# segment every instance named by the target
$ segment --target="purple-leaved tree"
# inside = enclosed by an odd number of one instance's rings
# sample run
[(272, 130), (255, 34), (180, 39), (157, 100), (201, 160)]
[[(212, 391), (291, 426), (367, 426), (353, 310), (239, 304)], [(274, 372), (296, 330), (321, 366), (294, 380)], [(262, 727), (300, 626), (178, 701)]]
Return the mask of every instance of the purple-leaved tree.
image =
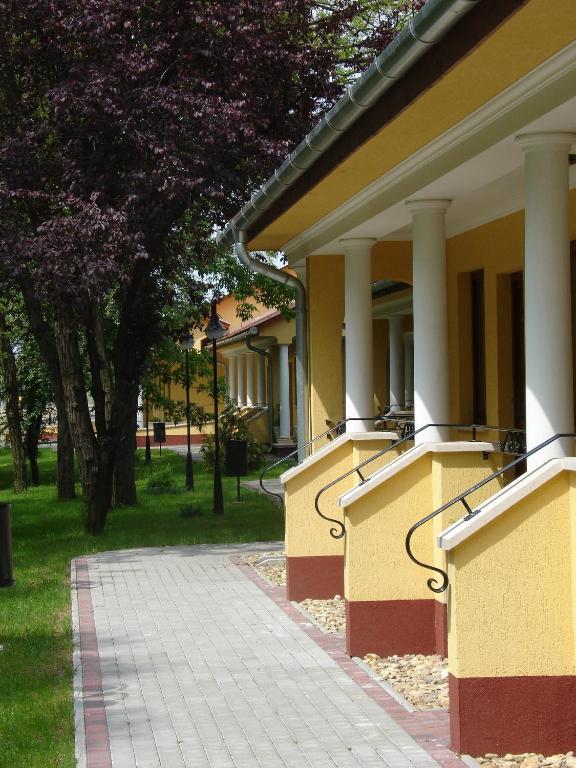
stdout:
[[(69, 425), (86, 503), (86, 528), (94, 534), (102, 530), (112, 501), (114, 469), (124, 444), (131, 449), (138, 384), (150, 348), (161, 330), (161, 310), (171, 299), (172, 276), (182, 267), (171, 241), (185, 214), (222, 220), (239, 206), (249, 190), (308, 128), (315, 112), (334, 97), (337, 86), (332, 77), (335, 56), (329, 41), (339, 21), (337, 13), (319, 23), (308, 0), (237, 0), (233, 3), (204, 0), (82, 0), (28, 0), (24, 3), (0, 1), (0, 262), (4, 279), (21, 290), (48, 364), (63, 428)], [(89, 387), (95, 405), (92, 417), (86, 395)], [(202, 262), (202, 248), (193, 257)]]

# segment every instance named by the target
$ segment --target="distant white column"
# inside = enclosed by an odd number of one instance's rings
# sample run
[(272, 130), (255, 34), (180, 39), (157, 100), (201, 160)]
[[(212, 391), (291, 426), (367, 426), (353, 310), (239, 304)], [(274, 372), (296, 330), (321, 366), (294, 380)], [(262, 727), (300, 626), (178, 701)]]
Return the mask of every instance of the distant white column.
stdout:
[(246, 360), (245, 355), (239, 354), (237, 358), (237, 398), (238, 404), (241, 408), (246, 405), (246, 368), (245, 364)]
[[(137, 428), (140, 429), (144, 424), (144, 417), (143, 402), (142, 391), (140, 388), (138, 394), (137, 409), (136, 418)], [(1, 407), (1, 401), (0, 403), (0, 409)]]
[(375, 242), (373, 238), (341, 239), (345, 257), (345, 355), (346, 419), (353, 419), (346, 424), (347, 431), (358, 432), (369, 431), (373, 428), (374, 422), (354, 419), (374, 416), (373, 349), (372, 295), (372, 264), (371, 251)]
[[(521, 135), (516, 138), (525, 153), (525, 337), (526, 371), (526, 422), (528, 451), (555, 434), (574, 432), (573, 394), (569, 210), (569, 149), (576, 141), (576, 133), (557, 132)], [(555, 442), (529, 459), (528, 468), (535, 468), (551, 457), (572, 455), (574, 440), (567, 439)]]
[(247, 389), (246, 402), (248, 406), (254, 406), (256, 401), (255, 390), (254, 363), (254, 357), (253, 353), (248, 353), (246, 356), (246, 369)]
[[(414, 381), (415, 425), (416, 429), (432, 423), (449, 423), (448, 336), (446, 262), (445, 213), (451, 202), (447, 200), (415, 200), (406, 202), (413, 216), (413, 290), (414, 334)], [(440, 428), (428, 428), (415, 438), (417, 443), (440, 441), (446, 438), (447, 431)]]
[(263, 355), (257, 353), (257, 404), (260, 406), (265, 406), (266, 402), (265, 359)]
[(405, 404), (412, 406), (414, 399), (414, 336), (413, 332), (407, 332), (403, 334), (404, 352), (404, 398)]
[(237, 358), (234, 356), (230, 356), (228, 359), (228, 393), (231, 400), (235, 403), (237, 403)]
[(290, 438), (291, 434), (290, 421), (289, 376), (288, 349), (288, 344), (278, 344), (279, 360), (279, 389), (280, 411), (280, 438)]
[(404, 355), (402, 331), (403, 316), (393, 316), (388, 318), (389, 326), (389, 356), (390, 364), (389, 379), (390, 387), (389, 402), (390, 406), (398, 406), (404, 404)]

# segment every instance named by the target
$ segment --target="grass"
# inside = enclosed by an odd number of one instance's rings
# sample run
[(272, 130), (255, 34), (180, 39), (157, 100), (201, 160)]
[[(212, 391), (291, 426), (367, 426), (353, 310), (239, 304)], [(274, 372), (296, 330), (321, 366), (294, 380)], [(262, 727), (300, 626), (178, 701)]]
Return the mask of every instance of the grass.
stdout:
[[(43, 449), (40, 460), (41, 479), (45, 484), (16, 496), (10, 490), (0, 491), (1, 500), (12, 503), (12, 527), (15, 586), (0, 591), (0, 768), (71, 768), (75, 765), (72, 708), (72, 641), (71, 636), (69, 563), (74, 557), (103, 551), (137, 547), (203, 543), (224, 543), (277, 540), (283, 537), (282, 511), (262, 496), (243, 490), (244, 505), (231, 504), (235, 494), (235, 478), (224, 478), (225, 515), (216, 517), (211, 513), (212, 476), (194, 462), (195, 489), (191, 494), (183, 490), (184, 458), (172, 452), (153, 453), (153, 467), (172, 470), (173, 489), (148, 488), (150, 469), (143, 464), (143, 451), (137, 457), (138, 506), (113, 510), (109, 515), (105, 532), (95, 539), (83, 531), (80, 500), (58, 502), (55, 495), (55, 452)], [(0, 489), (10, 489), (12, 477), (9, 451), (0, 451)]]

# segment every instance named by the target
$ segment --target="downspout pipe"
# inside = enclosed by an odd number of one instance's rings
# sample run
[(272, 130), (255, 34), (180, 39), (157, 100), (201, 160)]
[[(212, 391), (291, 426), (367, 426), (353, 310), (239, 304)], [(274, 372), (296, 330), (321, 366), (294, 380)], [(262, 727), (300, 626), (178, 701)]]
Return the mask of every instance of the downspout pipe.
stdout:
[(246, 247), (246, 233), (242, 230), (235, 230), (234, 235), (234, 245), (236, 254), (240, 262), (253, 271), (261, 274), (292, 289), (295, 295), (296, 347), (296, 388), (297, 410), (297, 435), (298, 457), (299, 462), (303, 461), (305, 457), (304, 445), (306, 441), (306, 403), (308, 374), (307, 355), (307, 338), (306, 291), (303, 284), (294, 276), (273, 266), (264, 263), (251, 256)]

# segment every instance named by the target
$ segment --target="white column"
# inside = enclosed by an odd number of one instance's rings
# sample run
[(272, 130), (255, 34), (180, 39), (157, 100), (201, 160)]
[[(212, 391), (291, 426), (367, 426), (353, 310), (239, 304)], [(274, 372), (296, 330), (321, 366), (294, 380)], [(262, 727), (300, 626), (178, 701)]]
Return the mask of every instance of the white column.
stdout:
[(253, 406), (256, 402), (255, 388), (254, 365), (253, 353), (248, 353), (246, 356), (246, 367), (247, 389), (247, 399), (246, 401), (248, 406)]
[(265, 359), (263, 355), (257, 354), (257, 404), (260, 406), (266, 406), (266, 394), (265, 371)]
[[(449, 423), (448, 338), (445, 224), (445, 212), (450, 204), (450, 200), (415, 200), (406, 202), (413, 215), (413, 290), (414, 334), (414, 385), (415, 425), (416, 430), (428, 424)], [(417, 443), (441, 441), (447, 437), (447, 431), (439, 428), (428, 428), (415, 438)]]
[(140, 429), (144, 424), (144, 415), (142, 391), (140, 388), (138, 394), (137, 409), (136, 418), (137, 428)]
[(278, 345), (279, 359), (279, 389), (280, 411), (280, 439), (291, 437), (290, 421), (289, 376), (288, 347), (287, 343)]
[(237, 358), (237, 397), (238, 405), (241, 407), (246, 405), (246, 377), (245, 364), (246, 358), (244, 354), (239, 354)]
[(228, 393), (231, 400), (236, 403), (237, 401), (237, 358), (234, 356), (230, 356), (228, 359)]
[[(373, 353), (372, 295), (372, 262), (371, 253), (375, 240), (371, 238), (341, 239), (345, 257), (345, 353), (346, 419), (374, 416)], [(351, 432), (370, 431), (374, 425), (373, 421), (352, 420), (347, 422), (346, 429)]]
[[(527, 445), (528, 451), (555, 434), (574, 432), (572, 373), (572, 341), (571, 318), (569, 209), (569, 149), (576, 140), (576, 133), (558, 132), (521, 135), (516, 138), (525, 153), (525, 308), (526, 410)], [(529, 459), (528, 468), (535, 468), (551, 457), (572, 455), (573, 439), (555, 442)]]
[(404, 398), (405, 404), (412, 406), (414, 401), (414, 336), (413, 332), (407, 332), (403, 334), (404, 352)]
[(389, 360), (390, 364), (389, 375), (389, 402), (390, 406), (398, 406), (404, 404), (404, 355), (402, 331), (403, 316), (393, 316), (388, 318), (389, 326)]

